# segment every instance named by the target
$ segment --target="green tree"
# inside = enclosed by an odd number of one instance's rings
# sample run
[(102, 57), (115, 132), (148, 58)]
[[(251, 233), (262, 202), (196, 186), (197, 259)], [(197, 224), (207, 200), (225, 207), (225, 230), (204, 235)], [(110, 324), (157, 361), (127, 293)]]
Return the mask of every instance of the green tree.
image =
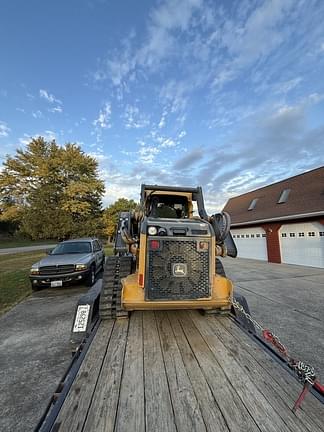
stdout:
[(133, 200), (129, 200), (125, 198), (120, 198), (105, 209), (103, 213), (104, 233), (110, 238), (114, 236), (118, 221), (118, 214), (123, 211), (127, 211), (135, 209), (137, 207), (137, 203)]
[(104, 192), (104, 182), (98, 178), (98, 164), (96, 160), (83, 152), (79, 146), (69, 143), (64, 146), (60, 146), (54, 141), (47, 142), (44, 138), (38, 137), (30, 142), (25, 150), (18, 149), (14, 157), (8, 157), (4, 163), (4, 168), (0, 175), (0, 220), (19, 222), (21, 232), (34, 239), (45, 238), (55, 238), (60, 239), (69, 237), (98, 234), (102, 226), (101, 198)]

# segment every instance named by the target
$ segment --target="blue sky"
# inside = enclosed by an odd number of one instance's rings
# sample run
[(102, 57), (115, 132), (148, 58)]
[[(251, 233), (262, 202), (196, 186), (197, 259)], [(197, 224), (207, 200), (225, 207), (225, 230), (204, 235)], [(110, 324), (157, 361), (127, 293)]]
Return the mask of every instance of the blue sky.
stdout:
[(96, 157), (100, 164), (100, 174), (106, 183), (105, 205), (122, 196), (137, 199), (141, 183), (184, 185), (202, 185), (209, 211), (220, 210), (228, 198), (316, 167), (323, 165), (324, 129), (324, 2), (311, 0), (223, 1), (209, 0), (113, 1), (103, 0), (35, 1), (8, 0), (1, 3), (0, 16), (0, 157), (2, 161), (18, 147), (24, 147), (30, 138), (39, 135), (56, 139), (58, 143), (78, 142), (84, 151)]

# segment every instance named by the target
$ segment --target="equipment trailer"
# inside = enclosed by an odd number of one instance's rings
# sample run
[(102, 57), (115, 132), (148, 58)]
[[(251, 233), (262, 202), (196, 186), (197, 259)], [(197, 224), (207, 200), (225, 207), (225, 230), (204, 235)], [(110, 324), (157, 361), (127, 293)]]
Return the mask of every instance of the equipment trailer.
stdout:
[[(71, 339), (75, 352), (70, 367), (62, 380), (36, 430), (44, 432), (103, 431), (176, 432), (199, 431), (272, 431), (311, 432), (324, 431), (324, 389), (317, 381), (312, 368), (291, 358), (278, 338), (253, 320), (243, 297), (233, 295), (233, 286), (226, 277), (220, 261), (216, 256), (236, 256), (236, 249), (229, 231), (229, 216), (224, 214), (208, 217), (204, 210), (201, 188), (178, 188), (142, 185), (141, 208), (134, 213), (122, 213), (119, 220), (115, 248), (116, 256), (107, 259), (102, 287), (99, 281), (79, 302), (75, 314)], [(200, 218), (192, 216), (192, 203), (196, 199)]]

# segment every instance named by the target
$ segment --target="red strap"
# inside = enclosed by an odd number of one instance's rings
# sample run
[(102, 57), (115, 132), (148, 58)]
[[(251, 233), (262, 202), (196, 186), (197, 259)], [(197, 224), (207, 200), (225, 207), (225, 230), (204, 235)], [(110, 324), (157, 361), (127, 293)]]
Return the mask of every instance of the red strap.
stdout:
[(313, 387), (317, 389), (323, 396), (324, 394), (324, 385), (323, 385), (317, 381), (315, 381), (313, 385)]
[(294, 412), (298, 411), (297, 410), (300, 406), (306, 395), (306, 394), (309, 390), (310, 385), (307, 381), (304, 385), (303, 389), (295, 403), (293, 408), (292, 411)]

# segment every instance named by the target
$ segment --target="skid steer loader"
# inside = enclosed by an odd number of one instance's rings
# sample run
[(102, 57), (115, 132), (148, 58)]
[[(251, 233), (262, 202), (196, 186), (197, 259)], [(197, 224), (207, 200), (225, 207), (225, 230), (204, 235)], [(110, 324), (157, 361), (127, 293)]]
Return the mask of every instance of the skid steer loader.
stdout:
[(134, 212), (120, 212), (115, 242), (115, 256), (107, 258), (100, 301), (100, 314), (103, 319), (108, 319), (125, 316), (132, 310), (181, 309), (199, 309), (222, 313), (227, 313), (231, 310), (232, 282), (226, 278), (222, 264), (217, 256), (227, 256), (236, 257), (237, 251), (230, 232), (230, 219), (228, 214), (224, 213), (208, 216), (205, 209), (201, 187), (193, 188), (150, 185), (142, 185), (140, 207)]

